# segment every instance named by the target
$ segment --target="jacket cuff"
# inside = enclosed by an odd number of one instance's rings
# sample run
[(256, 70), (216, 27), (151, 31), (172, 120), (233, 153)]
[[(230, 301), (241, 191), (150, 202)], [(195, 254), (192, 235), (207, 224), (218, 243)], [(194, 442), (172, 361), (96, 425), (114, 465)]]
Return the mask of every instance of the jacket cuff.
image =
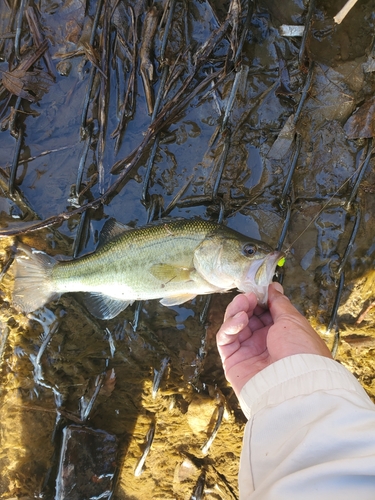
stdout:
[(312, 354), (299, 354), (284, 358), (265, 368), (248, 381), (241, 390), (239, 401), (245, 416), (249, 419), (260, 410), (267, 406), (277, 405), (289, 399), (321, 390), (325, 391), (339, 389), (344, 389), (348, 391), (353, 391), (367, 400), (372, 407), (372, 402), (356, 378), (342, 365), (330, 358)]

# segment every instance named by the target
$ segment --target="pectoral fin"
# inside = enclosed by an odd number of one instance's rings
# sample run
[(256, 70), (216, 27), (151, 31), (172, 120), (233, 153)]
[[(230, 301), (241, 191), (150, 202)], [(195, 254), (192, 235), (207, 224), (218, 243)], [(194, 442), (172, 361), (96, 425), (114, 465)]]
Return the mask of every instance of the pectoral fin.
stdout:
[(160, 281), (167, 283), (173, 280), (175, 282), (186, 282), (191, 280), (191, 273), (192, 269), (185, 268), (171, 265), (167, 264), (154, 264), (150, 269), (151, 274)]
[(133, 303), (133, 301), (124, 301), (116, 299), (100, 293), (90, 293), (85, 295), (84, 301), (87, 308), (92, 315), (99, 319), (107, 320), (115, 317), (127, 307)]
[(168, 307), (181, 304), (193, 299), (196, 297), (196, 294), (184, 294), (182, 295), (178, 295), (166, 298), (164, 298), (159, 302), (163, 305)]

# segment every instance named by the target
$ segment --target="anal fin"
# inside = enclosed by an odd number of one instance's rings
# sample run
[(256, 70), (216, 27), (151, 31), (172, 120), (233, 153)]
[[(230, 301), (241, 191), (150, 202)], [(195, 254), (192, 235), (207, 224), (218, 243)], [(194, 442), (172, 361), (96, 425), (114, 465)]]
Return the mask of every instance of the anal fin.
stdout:
[(126, 308), (135, 301), (125, 301), (113, 298), (103, 294), (99, 293), (84, 294), (84, 302), (86, 307), (90, 313), (94, 316), (99, 319), (106, 320), (111, 319), (115, 317)]

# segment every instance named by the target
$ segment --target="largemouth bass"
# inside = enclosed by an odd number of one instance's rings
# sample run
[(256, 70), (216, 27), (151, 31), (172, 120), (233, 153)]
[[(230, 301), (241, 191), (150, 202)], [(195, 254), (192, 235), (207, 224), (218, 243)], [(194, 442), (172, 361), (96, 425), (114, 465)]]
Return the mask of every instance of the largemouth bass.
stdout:
[(274, 275), (278, 262), (282, 265), (283, 254), (273, 250), (267, 245), (216, 223), (197, 219), (189, 220), (182, 219), (160, 223), (134, 229), (122, 225), (110, 219), (105, 224), (100, 235), (98, 247), (95, 252), (70, 261), (60, 261), (42, 252), (22, 245), (15, 259), (13, 299), (15, 305), (24, 312), (30, 312), (68, 292), (85, 292), (85, 305), (94, 316), (103, 319), (111, 319), (136, 300), (160, 299), (163, 305), (170, 306), (184, 303), (198, 295), (227, 291), (234, 288), (247, 292), (254, 291), (262, 304), (266, 303), (268, 286)]

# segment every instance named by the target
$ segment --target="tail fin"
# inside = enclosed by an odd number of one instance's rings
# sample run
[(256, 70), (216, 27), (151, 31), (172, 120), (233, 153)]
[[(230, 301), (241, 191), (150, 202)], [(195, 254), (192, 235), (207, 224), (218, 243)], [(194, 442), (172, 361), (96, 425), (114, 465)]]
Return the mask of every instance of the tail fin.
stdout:
[(24, 245), (18, 247), (23, 252), (17, 254), (13, 265), (14, 273), (13, 301), (15, 306), (26, 313), (33, 311), (41, 307), (48, 302), (58, 297), (55, 291), (51, 277), (52, 268), (56, 265), (57, 261), (52, 257), (42, 252), (37, 251)]

